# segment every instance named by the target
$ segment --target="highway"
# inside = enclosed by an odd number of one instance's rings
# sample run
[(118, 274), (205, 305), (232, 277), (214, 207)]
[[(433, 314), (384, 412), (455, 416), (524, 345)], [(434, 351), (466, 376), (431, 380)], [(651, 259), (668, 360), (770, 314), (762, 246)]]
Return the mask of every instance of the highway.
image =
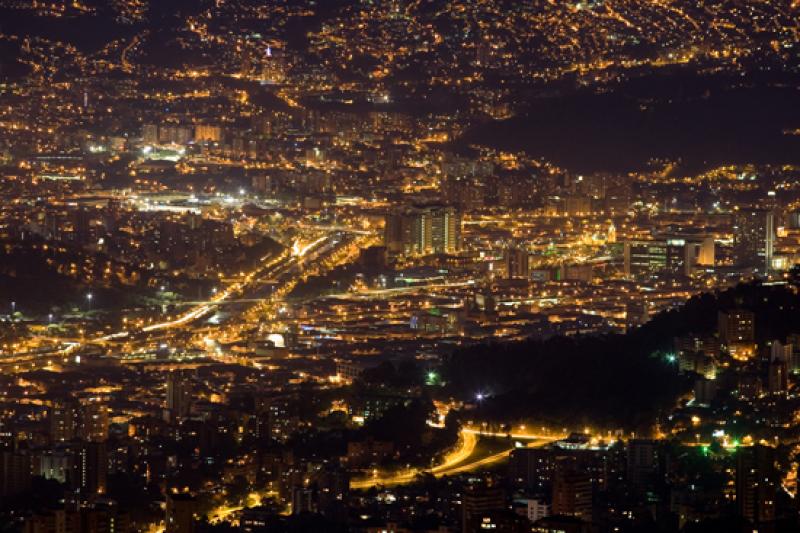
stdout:
[(59, 347), (38, 353), (34, 352), (13, 354), (0, 359), (0, 373), (13, 373), (46, 367), (56, 362), (73, 363), (72, 357), (81, 354), (83, 350), (92, 346), (107, 346), (113, 343), (134, 341), (147, 344), (151, 340), (153, 334), (167, 333), (173, 330), (186, 330), (224, 304), (251, 300), (264, 302), (259, 298), (248, 298), (247, 295), (260, 287), (265, 280), (276, 280), (284, 287), (291, 287), (299, 279), (308, 273), (310, 263), (321, 261), (334, 254), (340, 247), (351, 244), (348, 237), (343, 237), (341, 233), (334, 232), (304, 243), (298, 242), (276, 257), (264, 256), (258, 266), (223, 289), (207, 302), (200, 302), (193, 306), (174, 318), (138, 327), (131, 327), (118, 331), (84, 339), (69, 339), (69, 342), (63, 341)]
[[(469, 472), (492, 466), (505, 460), (514, 448), (511, 446), (493, 454), (476, 456), (476, 449), (481, 433), (477, 430), (464, 427), (461, 431), (458, 447), (444, 456), (441, 463), (430, 469), (411, 469), (406, 471), (389, 474), (376, 472), (370, 477), (351, 481), (350, 485), (351, 489), (367, 489), (378, 486), (393, 486), (412, 483), (418, 475), (428, 473), (433, 475), (437, 478)], [(549, 436), (543, 437), (526, 436), (525, 438), (532, 440), (526, 447), (532, 448), (544, 446), (558, 439), (558, 437)], [(492, 435), (483, 433), (484, 437)], [(505, 437), (505, 434), (496, 436)]]

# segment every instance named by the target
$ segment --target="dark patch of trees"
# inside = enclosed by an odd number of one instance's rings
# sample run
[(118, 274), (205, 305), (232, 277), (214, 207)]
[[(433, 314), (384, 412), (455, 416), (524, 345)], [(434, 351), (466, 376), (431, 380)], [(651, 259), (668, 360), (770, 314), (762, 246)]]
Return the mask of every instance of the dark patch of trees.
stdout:
[(800, 307), (800, 299), (791, 286), (768, 286), (751, 282), (720, 293), (693, 296), (682, 308), (661, 313), (644, 326), (626, 335), (589, 336), (570, 338), (558, 337), (543, 341), (481, 345), (457, 351), (445, 361), (442, 374), (450, 392), (465, 400), (475, 400), (480, 393), (484, 397), (479, 404), (479, 417), (495, 421), (535, 420), (559, 426), (576, 428), (584, 425), (641, 429), (653, 423), (659, 415), (670, 410), (681, 395), (689, 390), (692, 381), (678, 375), (676, 365), (664, 355), (672, 349), (675, 337), (689, 333), (711, 334), (716, 331), (718, 311), (739, 307), (753, 311), (756, 315), (756, 338), (761, 342), (772, 339), (782, 339), (800, 327), (796, 320)]

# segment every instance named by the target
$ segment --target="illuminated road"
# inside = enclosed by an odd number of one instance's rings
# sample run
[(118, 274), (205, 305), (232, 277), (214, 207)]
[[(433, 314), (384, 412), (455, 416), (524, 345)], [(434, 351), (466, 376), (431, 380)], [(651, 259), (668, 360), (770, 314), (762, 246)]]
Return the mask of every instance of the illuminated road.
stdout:
[[(299, 243), (295, 243), (290, 253), (286, 252), (274, 258), (269, 262), (258, 267), (243, 277), (242, 281), (233, 283), (210, 300), (210, 303), (202, 303), (185, 312), (176, 319), (148, 325), (143, 327), (138, 331), (146, 333), (172, 329), (186, 326), (208, 314), (215, 309), (217, 305), (230, 300), (246, 291), (253, 284), (263, 278), (269, 278), (279, 276), (286, 273), (293, 267), (301, 263), (303, 259), (316, 250), (329, 240), (332, 236), (323, 236), (301, 247)], [(132, 333), (125, 330), (93, 339), (94, 342), (104, 342), (127, 337)], [(268, 256), (262, 257), (262, 262), (267, 260)]]
[[(284, 287), (291, 287), (308, 272), (310, 263), (320, 260), (336, 251), (341, 243), (347, 243), (336, 233), (332, 233), (304, 243), (295, 242), (292, 248), (275, 257), (265, 256), (261, 258), (261, 264), (214, 296), (211, 300), (198, 303), (175, 318), (160, 322), (126, 329), (91, 338), (82, 339), (56, 340), (61, 346), (38, 353), (33, 352), (13, 355), (0, 359), (0, 373), (14, 373), (44, 367), (50, 367), (57, 362), (67, 363), (74, 354), (76, 364), (81, 350), (92, 345), (102, 345), (118, 341), (130, 342), (134, 340), (149, 342), (145, 337), (155, 333), (165, 333), (171, 330), (188, 328), (198, 320), (212, 313), (221, 305), (248, 299), (243, 297), (246, 293), (266, 280), (281, 279)], [(47, 361), (42, 364), (39, 360), (46, 357)]]
[(384, 486), (405, 484), (414, 481), (417, 475), (426, 472), (430, 472), (436, 474), (442, 472), (446, 472), (449, 468), (453, 468), (466, 460), (473, 454), (478, 441), (477, 437), (474, 433), (462, 431), (459, 442), (458, 448), (447, 454), (441, 464), (430, 470), (412, 469), (408, 471), (385, 477), (379, 474), (377, 474), (371, 478), (351, 481), (350, 486), (354, 489), (365, 489), (380, 485)]
[(247, 495), (244, 502), (236, 505), (222, 504), (214, 508), (207, 513), (207, 518), (210, 524), (218, 524), (223, 522), (227, 522), (234, 526), (238, 524), (238, 518), (237, 513), (247, 508), (258, 507), (266, 500), (271, 498), (275, 498), (279, 495), (273, 491), (263, 491), (259, 492), (252, 492)]
[(506, 438), (507, 437), (518, 440), (538, 440), (552, 442), (552, 441), (566, 438), (568, 434), (551, 433), (538, 434), (524, 431), (521, 427), (517, 432), (490, 432), (483, 429), (478, 429), (466, 426), (461, 431), (481, 436)]
[[(477, 458), (471, 458), (475, 453), (480, 432), (476, 430), (464, 428), (461, 433), (458, 448), (447, 454), (440, 464), (431, 469), (414, 469), (390, 475), (384, 475), (377, 473), (370, 478), (351, 481), (350, 485), (351, 489), (366, 489), (378, 486), (389, 486), (406, 484), (414, 481), (419, 474), (429, 473), (438, 478), (472, 471), (491, 466), (506, 459), (514, 448), (510, 447), (494, 454)], [(530, 448), (539, 447), (549, 444), (558, 438), (550, 436), (544, 438), (528, 436), (527, 438), (537, 440), (528, 444)], [(483, 436), (491, 435), (483, 432)], [(505, 434), (496, 436), (506, 437)]]

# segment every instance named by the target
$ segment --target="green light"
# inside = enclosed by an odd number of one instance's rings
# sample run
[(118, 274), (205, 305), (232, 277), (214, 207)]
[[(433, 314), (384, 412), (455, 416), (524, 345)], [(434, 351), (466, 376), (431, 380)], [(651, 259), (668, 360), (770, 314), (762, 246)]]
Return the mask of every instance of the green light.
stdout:
[(427, 384), (435, 384), (438, 380), (439, 377), (437, 373), (433, 371), (431, 371), (427, 373)]

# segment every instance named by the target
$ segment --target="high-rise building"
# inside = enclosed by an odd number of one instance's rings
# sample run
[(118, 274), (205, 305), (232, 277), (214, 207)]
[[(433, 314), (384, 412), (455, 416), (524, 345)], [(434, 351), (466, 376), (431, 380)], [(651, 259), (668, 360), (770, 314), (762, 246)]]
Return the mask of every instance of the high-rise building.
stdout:
[(667, 263), (667, 248), (666, 243), (658, 241), (628, 241), (624, 243), (624, 269), (626, 277), (635, 277), (654, 274), (665, 270)]
[(511, 453), (509, 459), (509, 476), (514, 482), (523, 484), (525, 487), (537, 492), (542, 492), (549, 487), (552, 480), (554, 465), (554, 461), (551, 450), (543, 448), (515, 448)]
[(83, 494), (102, 494), (106, 492), (108, 468), (108, 460), (105, 442), (87, 442), (81, 446), (78, 452), (76, 460), (76, 467), (78, 471), (76, 480), (79, 488)]
[(38, 474), (46, 479), (52, 479), (62, 483), (72, 483), (75, 473), (75, 455), (69, 450), (49, 450), (41, 455), (38, 462)]
[(74, 400), (70, 398), (59, 399), (54, 401), (49, 413), (50, 433), (51, 440), (54, 442), (64, 442), (72, 440), (78, 437), (80, 420), (78, 403)]
[(146, 144), (152, 145), (153, 144), (157, 144), (159, 141), (159, 132), (158, 125), (154, 124), (145, 124), (142, 129), (142, 141)]
[(757, 445), (750, 447), (742, 447), (737, 450), (736, 489), (736, 500), (740, 516), (745, 518), (756, 524), (773, 521), (775, 517), (775, 508), (779, 479), (777, 470), (775, 466), (775, 449), (765, 445)]
[(631, 485), (639, 489), (644, 489), (653, 485), (656, 481), (656, 477), (659, 470), (659, 446), (657, 441), (645, 439), (631, 439), (627, 445), (627, 478)]
[(755, 266), (765, 272), (770, 270), (773, 255), (775, 236), (775, 218), (772, 210), (752, 209), (738, 212), (734, 218), (734, 240), (733, 251), (736, 264), (742, 266)]
[(541, 498), (535, 498), (527, 500), (527, 517), (532, 522), (536, 522), (541, 519), (551, 515), (551, 505), (545, 500)]
[(189, 414), (191, 410), (192, 390), (191, 383), (186, 375), (181, 372), (171, 372), (167, 378), (167, 387), (166, 402), (171, 422), (181, 418), (186, 418)]
[(553, 480), (552, 495), (552, 514), (557, 515), (564, 515), (573, 516), (583, 520), (592, 520), (592, 502), (593, 498), (591, 476), (586, 470), (577, 467), (575, 458), (571, 456), (556, 458)]
[(434, 253), (455, 253), (461, 248), (461, 216), (453, 207), (439, 206), (426, 206), (413, 208), (401, 212), (388, 215), (386, 219), (385, 238), (385, 244), (390, 253), (402, 255), (422, 255)]
[(770, 361), (776, 361), (791, 362), (794, 351), (794, 347), (791, 342), (783, 343), (778, 340), (772, 342), (770, 349)]
[(576, 196), (568, 196), (564, 201), (564, 211), (567, 216), (582, 216), (590, 214), (592, 210), (591, 199), (587, 196), (574, 195)]
[(788, 388), (788, 375), (793, 369), (793, 363), (795, 365), (793, 345), (788, 343), (784, 344), (777, 340), (772, 342), (770, 353), (770, 360), (768, 368), (768, 389), (771, 394), (781, 394), (787, 392)]
[(522, 278), (527, 279), (530, 273), (529, 260), (529, 255), (526, 250), (518, 248), (508, 248), (506, 251), (505, 263), (506, 261), (506, 272), (508, 278)]
[(198, 503), (195, 497), (188, 494), (177, 493), (179, 494), (168, 494), (166, 498), (166, 514), (165, 529), (166, 533), (194, 533), (195, 529), (196, 520), (195, 516), (198, 511)]
[(787, 361), (781, 360), (773, 360), (769, 363), (768, 370), (768, 390), (770, 394), (782, 394), (788, 392), (788, 374), (789, 370)]
[(627, 302), (625, 308), (625, 320), (626, 330), (631, 330), (647, 323), (650, 319), (650, 305), (646, 299), (638, 298)]
[(797, 343), (800, 336), (796, 335), (789, 335), (785, 344), (777, 340), (773, 341), (771, 347), (771, 360), (780, 360), (786, 362), (790, 373), (797, 373), (800, 369), (800, 348)]
[(262, 61), (263, 68), (262, 69), (261, 82), (267, 84), (276, 84), (283, 83), (286, 78), (286, 63), (284, 54), (282, 51), (274, 49), (270, 46), (266, 47)]
[(447, 176), (441, 179), (441, 195), (443, 200), (447, 205), (451, 205), (459, 209), (468, 211), (480, 207), (482, 200), (481, 189), (478, 187), (473, 178), (465, 177)]
[(480, 531), (483, 515), (496, 511), (504, 510), (506, 507), (505, 494), (501, 487), (487, 483), (467, 487), (462, 498), (462, 530), (465, 532)]
[(108, 408), (105, 403), (95, 397), (82, 405), (82, 413), (81, 436), (83, 440), (95, 442), (102, 442), (106, 441), (108, 437), (109, 423)]
[(496, 202), (498, 206), (509, 208), (531, 208), (535, 207), (540, 203), (539, 190), (541, 184), (540, 180), (532, 176), (504, 176), (503, 179), (497, 181), (494, 187), (496, 190)]
[(800, 211), (796, 210), (789, 213), (787, 218), (788, 220), (788, 227), (791, 229), (800, 229)]
[(80, 510), (80, 519), (82, 532), (89, 533), (126, 533), (132, 530), (130, 516), (127, 512), (121, 511), (116, 501), (104, 498), (95, 498), (91, 504), (84, 507)]
[(718, 314), (718, 333), (721, 346), (724, 349), (730, 351), (731, 347), (735, 345), (753, 343), (755, 339), (755, 316), (753, 312), (741, 309), (735, 309), (728, 311), (720, 311)]
[(32, 458), (28, 453), (22, 452), (5, 451), (0, 453), (0, 501), (4, 497), (20, 494), (30, 490), (32, 482)]
[(715, 259), (715, 247), (713, 238), (697, 238), (672, 237), (653, 240), (626, 241), (624, 245), (624, 266), (626, 277), (644, 277), (664, 273), (679, 276), (691, 276), (696, 270), (698, 266), (713, 266)]
[(222, 139), (222, 129), (218, 126), (197, 124), (195, 127), (194, 136), (195, 141), (200, 142), (220, 142)]
[(63, 509), (54, 509), (34, 513), (33, 515), (26, 517), (22, 532), (25, 533), (51, 533), (72, 532), (80, 530), (80, 522), (77, 513), (68, 513)]

